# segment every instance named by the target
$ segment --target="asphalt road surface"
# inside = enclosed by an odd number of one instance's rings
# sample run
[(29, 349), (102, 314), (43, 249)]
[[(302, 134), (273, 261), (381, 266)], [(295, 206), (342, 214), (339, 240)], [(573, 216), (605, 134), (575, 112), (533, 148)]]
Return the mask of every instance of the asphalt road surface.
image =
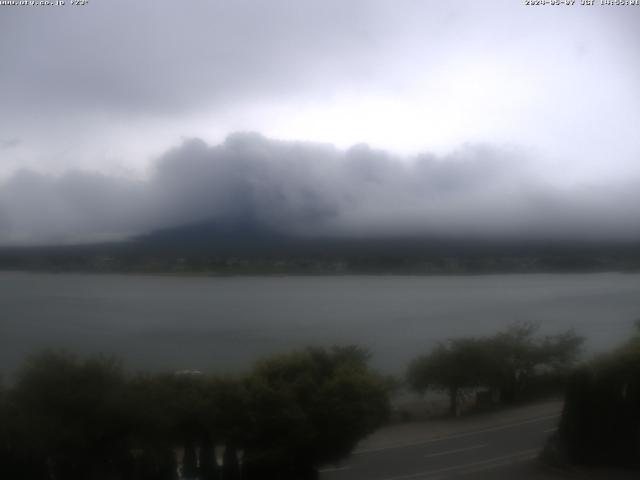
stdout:
[(517, 478), (526, 475), (515, 472), (520, 468), (532, 469), (532, 461), (540, 452), (546, 439), (555, 429), (559, 418), (557, 414), (534, 417), (504, 425), (474, 430), (408, 444), (357, 451), (341, 465), (322, 469), (320, 475), (321, 480), (429, 480), (453, 478), (483, 479), (488, 478)]

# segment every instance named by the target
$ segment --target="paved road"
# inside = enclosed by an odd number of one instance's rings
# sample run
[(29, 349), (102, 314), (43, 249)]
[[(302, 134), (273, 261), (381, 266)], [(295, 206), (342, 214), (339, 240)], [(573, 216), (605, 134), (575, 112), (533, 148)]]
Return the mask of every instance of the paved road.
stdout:
[(501, 478), (500, 472), (507, 474), (504, 478), (515, 478), (506, 473), (521, 464), (529, 463), (538, 455), (546, 439), (555, 429), (559, 416), (554, 414), (535, 417), (503, 425), (475, 430), (403, 445), (361, 450), (355, 453), (341, 465), (321, 470), (320, 480), (430, 480), (462, 477), (470, 479), (477, 478)]

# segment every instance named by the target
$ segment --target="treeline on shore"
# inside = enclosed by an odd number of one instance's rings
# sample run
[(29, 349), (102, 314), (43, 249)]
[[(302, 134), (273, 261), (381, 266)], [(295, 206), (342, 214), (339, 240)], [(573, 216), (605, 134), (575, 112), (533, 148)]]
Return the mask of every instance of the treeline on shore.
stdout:
[(274, 242), (247, 241), (244, 236), (232, 237), (222, 246), (218, 237), (198, 238), (197, 246), (185, 242), (179, 236), (168, 243), (162, 239), (130, 241), (115, 243), (62, 246), (0, 247), (0, 270), (117, 273), (175, 273), (221, 275), (286, 274), (361, 274), (384, 273), (407, 274), (473, 274), (496, 273), (640, 271), (640, 245), (636, 242), (608, 243), (562, 242), (518, 242), (481, 240), (401, 238), (375, 239), (312, 239), (280, 238)]

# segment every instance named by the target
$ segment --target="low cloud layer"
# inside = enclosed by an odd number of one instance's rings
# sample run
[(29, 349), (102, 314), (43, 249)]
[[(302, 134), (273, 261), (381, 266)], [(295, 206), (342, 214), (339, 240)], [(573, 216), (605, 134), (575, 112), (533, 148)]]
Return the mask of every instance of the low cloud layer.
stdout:
[(454, 1), (325, 0), (316, 3), (293, 0), (174, 1), (91, 0), (85, 9), (71, 4), (49, 8), (4, 5), (0, 10), (0, 182), (22, 168), (59, 175), (72, 168), (132, 176), (149, 166), (148, 161), (187, 136), (196, 136), (213, 145), (233, 131), (259, 131), (271, 137), (329, 142), (344, 148), (360, 142), (411, 155), (421, 151), (449, 152), (464, 142), (496, 144), (513, 143), (537, 150), (535, 168), (553, 182), (566, 184), (603, 178), (618, 179), (640, 174), (640, 138), (635, 130), (640, 121), (640, 57), (632, 46), (639, 42), (636, 6), (570, 6), (555, 8), (528, 8), (516, 0)]
[(188, 140), (158, 157), (146, 181), (132, 180), (85, 171), (71, 171), (58, 177), (22, 169), (0, 185), (0, 244), (11, 245), (78, 243), (126, 238), (157, 229), (211, 219), (251, 219), (286, 233), (359, 236), (380, 235), (462, 235), (551, 239), (584, 238), (592, 240), (640, 238), (640, 179), (614, 185), (589, 185), (560, 189), (533, 177), (528, 167), (532, 161), (524, 153), (485, 145), (469, 145), (445, 156), (425, 154), (404, 158), (360, 144), (344, 151), (321, 143), (275, 141), (256, 134), (232, 134), (221, 145), (211, 146), (198, 139)]

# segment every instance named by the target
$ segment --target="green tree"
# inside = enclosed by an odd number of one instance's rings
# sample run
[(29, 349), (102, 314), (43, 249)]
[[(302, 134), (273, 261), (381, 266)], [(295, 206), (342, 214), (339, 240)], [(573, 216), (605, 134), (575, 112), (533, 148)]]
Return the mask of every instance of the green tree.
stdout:
[[(241, 466), (238, 460), (238, 452), (245, 449), (253, 434), (254, 424), (251, 414), (246, 381), (244, 377), (238, 378), (237, 377), (214, 377), (209, 380), (208, 386), (210, 394), (206, 420), (210, 433), (208, 442), (204, 444), (204, 449), (211, 454), (216, 444), (225, 444), (225, 452), (223, 477), (228, 480), (240, 477)], [(213, 461), (213, 456), (209, 455), (205, 470), (213, 473), (216, 468)]]
[(523, 394), (530, 393), (534, 380), (544, 374), (562, 378), (574, 363), (580, 351), (583, 339), (571, 331), (556, 335), (536, 336), (538, 326), (531, 323), (517, 323), (491, 337), (477, 338), (461, 338), (439, 343), (431, 352), (412, 361), (407, 369), (407, 382), (417, 392), (423, 392), (430, 388), (447, 392), (449, 397), (449, 413), (456, 416), (460, 395), (466, 391), (479, 387), (488, 387), (500, 393), (501, 400), (506, 403), (512, 403), (523, 398)]
[(377, 428), (387, 417), (389, 408), (386, 385), (383, 379), (370, 370), (367, 364), (369, 356), (367, 352), (356, 347), (335, 347), (331, 349), (311, 348), (270, 358), (259, 363), (247, 380), (248, 410), (252, 421), (251, 432), (247, 447), (247, 474), (262, 478), (278, 478), (303, 479), (316, 477), (316, 466), (324, 463), (337, 462), (349, 454), (360, 439)]
[(430, 388), (446, 391), (449, 397), (449, 414), (453, 416), (457, 414), (460, 395), (464, 390), (482, 385), (486, 378), (489, 365), (490, 357), (487, 353), (486, 342), (480, 339), (468, 338), (461, 338), (439, 343), (433, 351), (426, 355), (417, 358), (410, 364), (407, 374), (408, 383), (416, 391), (423, 392)]
[(560, 334), (540, 337), (536, 335), (539, 330), (539, 325), (528, 322), (511, 324), (506, 330), (488, 339), (486, 345), (487, 353), (490, 358), (485, 383), (499, 390), (502, 402), (513, 403), (521, 399), (526, 394), (535, 378), (542, 374), (566, 375), (578, 358), (584, 339), (570, 330)]
[(317, 464), (337, 461), (349, 453), (359, 439), (379, 426), (388, 413), (387, 382), (368, 367), (368, 353), (356, 347), (335, 347), (331, 349), (312, 348), (270, 358), (258, 363), (250, 374), (239, 378), (168, 374), (125, 376), (119, 362), (98, 356), (82, 360), (72, 354), (47, 351), (31, 357), (21, 371), (14, 387), (9, 391), (0, 390), (0, 459), (4, 472), (14, 478), (75, 480), (80, 479), (129, 478), (137, 480), (168, 480), (174, 478), (176, 467), (174, 448), (184, 448), (183, 473), (206, 480), (220, 476), (213, 462), (214, 444), (226, 444), (224, 479), (237, 479), (240, 466), (236, 455), (241, 449), (247, 452), (243, 478), (262, 478), (301, 479), (314, 477)]
[(566, 455), (565, 460), (581, 464), (623, 466), (640, 468), (640, 331), (637, 334), (612, 352), (602, 356), (579, 369), (571, 376), (565, 398), (565, 403), (557, 435), (548, 445), (547, 453), (556, 457)]
[(130, 452), (125, 441), (129, 433), (130, 421), (122, 400), (125, 386), (124, 377), (120, 365), (112, 359), (97, 357), (82, 361), (69, 354), (49, 351), (31, 357), (20, 373), (12, 394), (16, 407), (16, 421), (25, 445), (31, 450), (30, 455), (40, 463), (45, 464), (49, 474), (57, 478), (74, 479), (90, 479), (110, 469), (122, 468), (127, 461)]
[[(136, 453), (136, 467), (143, 478), (153, 478), (172, 479), (176, 468), (174, 449), (190, 447), (203, 441), (207, 432), (204, 421), (206, 406), (205, 382), (203, 377), (182, 376), (164, 373), (152, 375), (140, 375), (132, 379), (129, 383), (127, 394), (127, 405), (133, 416), (134, 425), (131, 438), (132, 445)], [(188, 461), (187, 471), (193, 467)]]

